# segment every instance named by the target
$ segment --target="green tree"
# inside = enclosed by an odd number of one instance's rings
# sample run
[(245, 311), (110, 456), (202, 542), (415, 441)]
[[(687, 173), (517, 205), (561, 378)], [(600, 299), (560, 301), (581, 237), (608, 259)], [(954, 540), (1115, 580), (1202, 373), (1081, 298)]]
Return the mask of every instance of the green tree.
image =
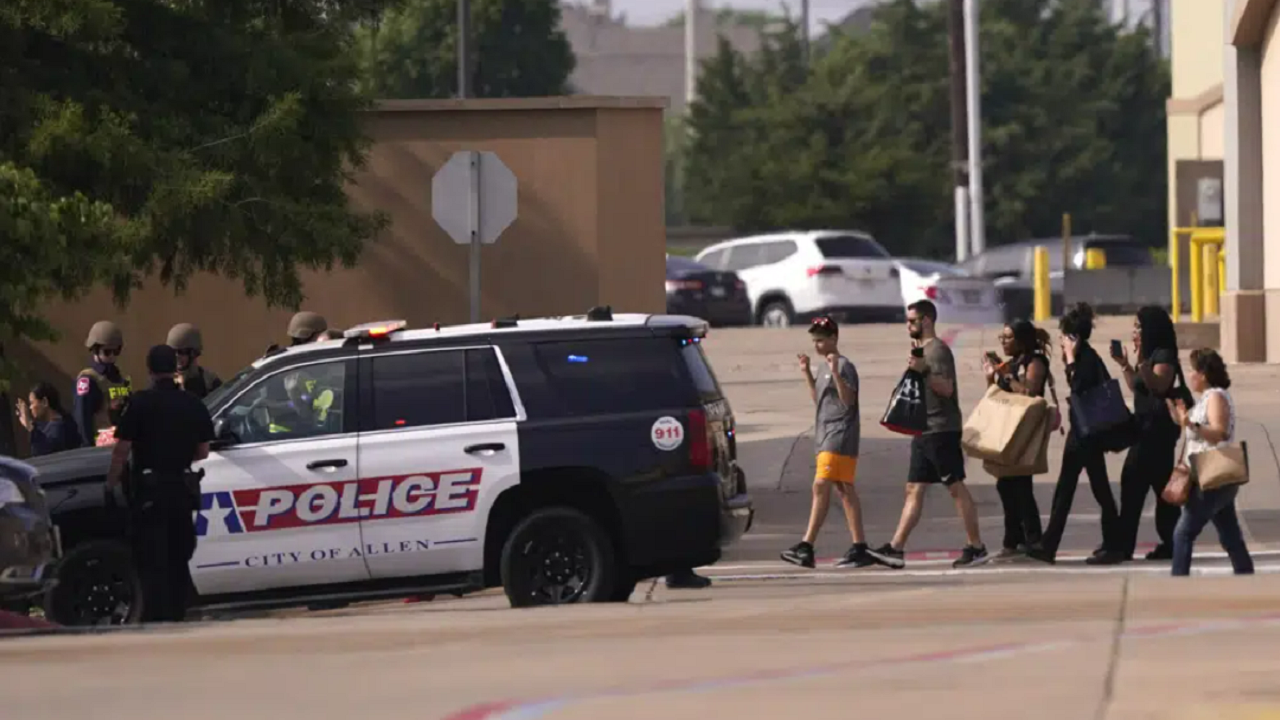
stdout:
[[(471, 56), (473, 60), (472, 95), (476, 97), (529, 97), (568, 94), (568, 79), (575, 66), (575, 58), (560, 25), (561, 12), (557, 0), (471, 0)], [(361, 29), (359, 42), (364, 87), (372, 94), (386, 98), (449, 98), (457, 95), (457, 0), (406, 0), (386, 11), (379, 22)]]
[(298, 271), (354, 264), (363, 245), (385, 225), (385, 218), (350, 211), (343, 187), (367, 148), (357, 118), (369, 101), (356, 90), (357, 70), (351, 51), (354, 25), (381, 8), (379, 0), (186, 0), (7, 0), (0, 8), (0, 206), (0, 304), (0, 336), (52, 337), (52, 329), (39, 317), (42, 303), (54, 296), (77, 297), (97, 282), (110, 285), (121, 303), (151, 273), (180, 291), (194, 272), (209, 271), (240, 279), (249, 294), (261, 294), (272, 305), (296, 306), (302, 298)]
[[(949, 256), (953, 246), (946, 4), (893, 0), (878, 7), (866, 32), (833, 34), (829, 51), (816, 58), (804, 84), (777, 83), (771, 92), (760, 92), (770, 58), (745, 59), (722, 52), (705, 65), (703, 79), (707, 91), (691, 110), (693, 133), (688, 149), (687, 202), (699, 221), (753, 230), (783, 227), (847, 227), (873, 231), (894, 253)], [(1155, 245), (1163, 239), (1165, 195), (1165, 136), (1163, 99), (1168, 93), (1168, 69), (1152, 51), (1146, 31), (1127, 32), (1108, 23), (1096, 0), (985, 0), (981, 5), (984, 182), (988, 244), (1057, 234), (1062, 211), (1072, 211), (1079, 229), (1130, 233)]]

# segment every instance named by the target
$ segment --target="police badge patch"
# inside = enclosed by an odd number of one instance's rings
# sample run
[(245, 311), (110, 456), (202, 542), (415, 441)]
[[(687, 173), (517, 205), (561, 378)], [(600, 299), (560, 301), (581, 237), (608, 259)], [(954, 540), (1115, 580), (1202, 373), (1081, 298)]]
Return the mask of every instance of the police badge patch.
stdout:
[(82, 376), (78, 378), (76, 386), (76, 392), (78, 396), (84, 396), (88, 394), (90, 387), (91, 379), (87, 376)]

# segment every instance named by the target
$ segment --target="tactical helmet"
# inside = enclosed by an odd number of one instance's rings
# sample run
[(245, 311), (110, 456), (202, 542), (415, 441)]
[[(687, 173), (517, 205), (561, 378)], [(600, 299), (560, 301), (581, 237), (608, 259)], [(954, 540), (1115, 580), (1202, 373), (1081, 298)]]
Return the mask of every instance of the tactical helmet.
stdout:
[(295, 314), (289, 322), (287, 334), (295, 340), (308, 340), (327, 330), (327, 323), (323, 317), (316, 313), (308, 311), (302, 311)]
[(168, 334), (166, 344), (176, 350), (189, 350), (202, 353), (202, 338), (199, 329), (191, 323), (179, 323), (172, 327)]
[(97, 346), (113, 348), (121, 348), (123, 344), (123, 335), (119, 328), (111, 321), (99, 321), (92, 326), (85, 341), (85, 347), (91, 349)]

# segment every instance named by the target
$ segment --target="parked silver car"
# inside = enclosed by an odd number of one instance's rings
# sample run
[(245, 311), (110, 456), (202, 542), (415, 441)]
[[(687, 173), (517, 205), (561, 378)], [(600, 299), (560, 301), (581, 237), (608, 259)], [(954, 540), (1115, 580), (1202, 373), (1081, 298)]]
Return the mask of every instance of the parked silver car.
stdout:
[(0, 456), (0, 606), (21, 611), (26, 608), (29, 602), (43, 593), (49, 581), (50, 570), (58, 555), (58, 542), (57, 531), (50, 518), (49, 508), (43, 491), (36, 483), (37, 470), (27, 463), (5, 456)]

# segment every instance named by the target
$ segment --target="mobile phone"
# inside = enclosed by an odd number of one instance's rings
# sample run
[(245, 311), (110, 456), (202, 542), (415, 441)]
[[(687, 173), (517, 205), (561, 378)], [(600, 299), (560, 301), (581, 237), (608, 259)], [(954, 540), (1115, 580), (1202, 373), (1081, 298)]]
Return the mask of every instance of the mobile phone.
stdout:
[(1112, 356), (1117, 358), (1123, 356), (1123, 347), (1121, 341), (1116, 339), (1112, 339), (1110, 345), (1110, 351)]
[(1001, 361), (997, 353), (993, 351), (987, 351), (985, 354), (986, 357), (992, 365), (1000, 365)]

